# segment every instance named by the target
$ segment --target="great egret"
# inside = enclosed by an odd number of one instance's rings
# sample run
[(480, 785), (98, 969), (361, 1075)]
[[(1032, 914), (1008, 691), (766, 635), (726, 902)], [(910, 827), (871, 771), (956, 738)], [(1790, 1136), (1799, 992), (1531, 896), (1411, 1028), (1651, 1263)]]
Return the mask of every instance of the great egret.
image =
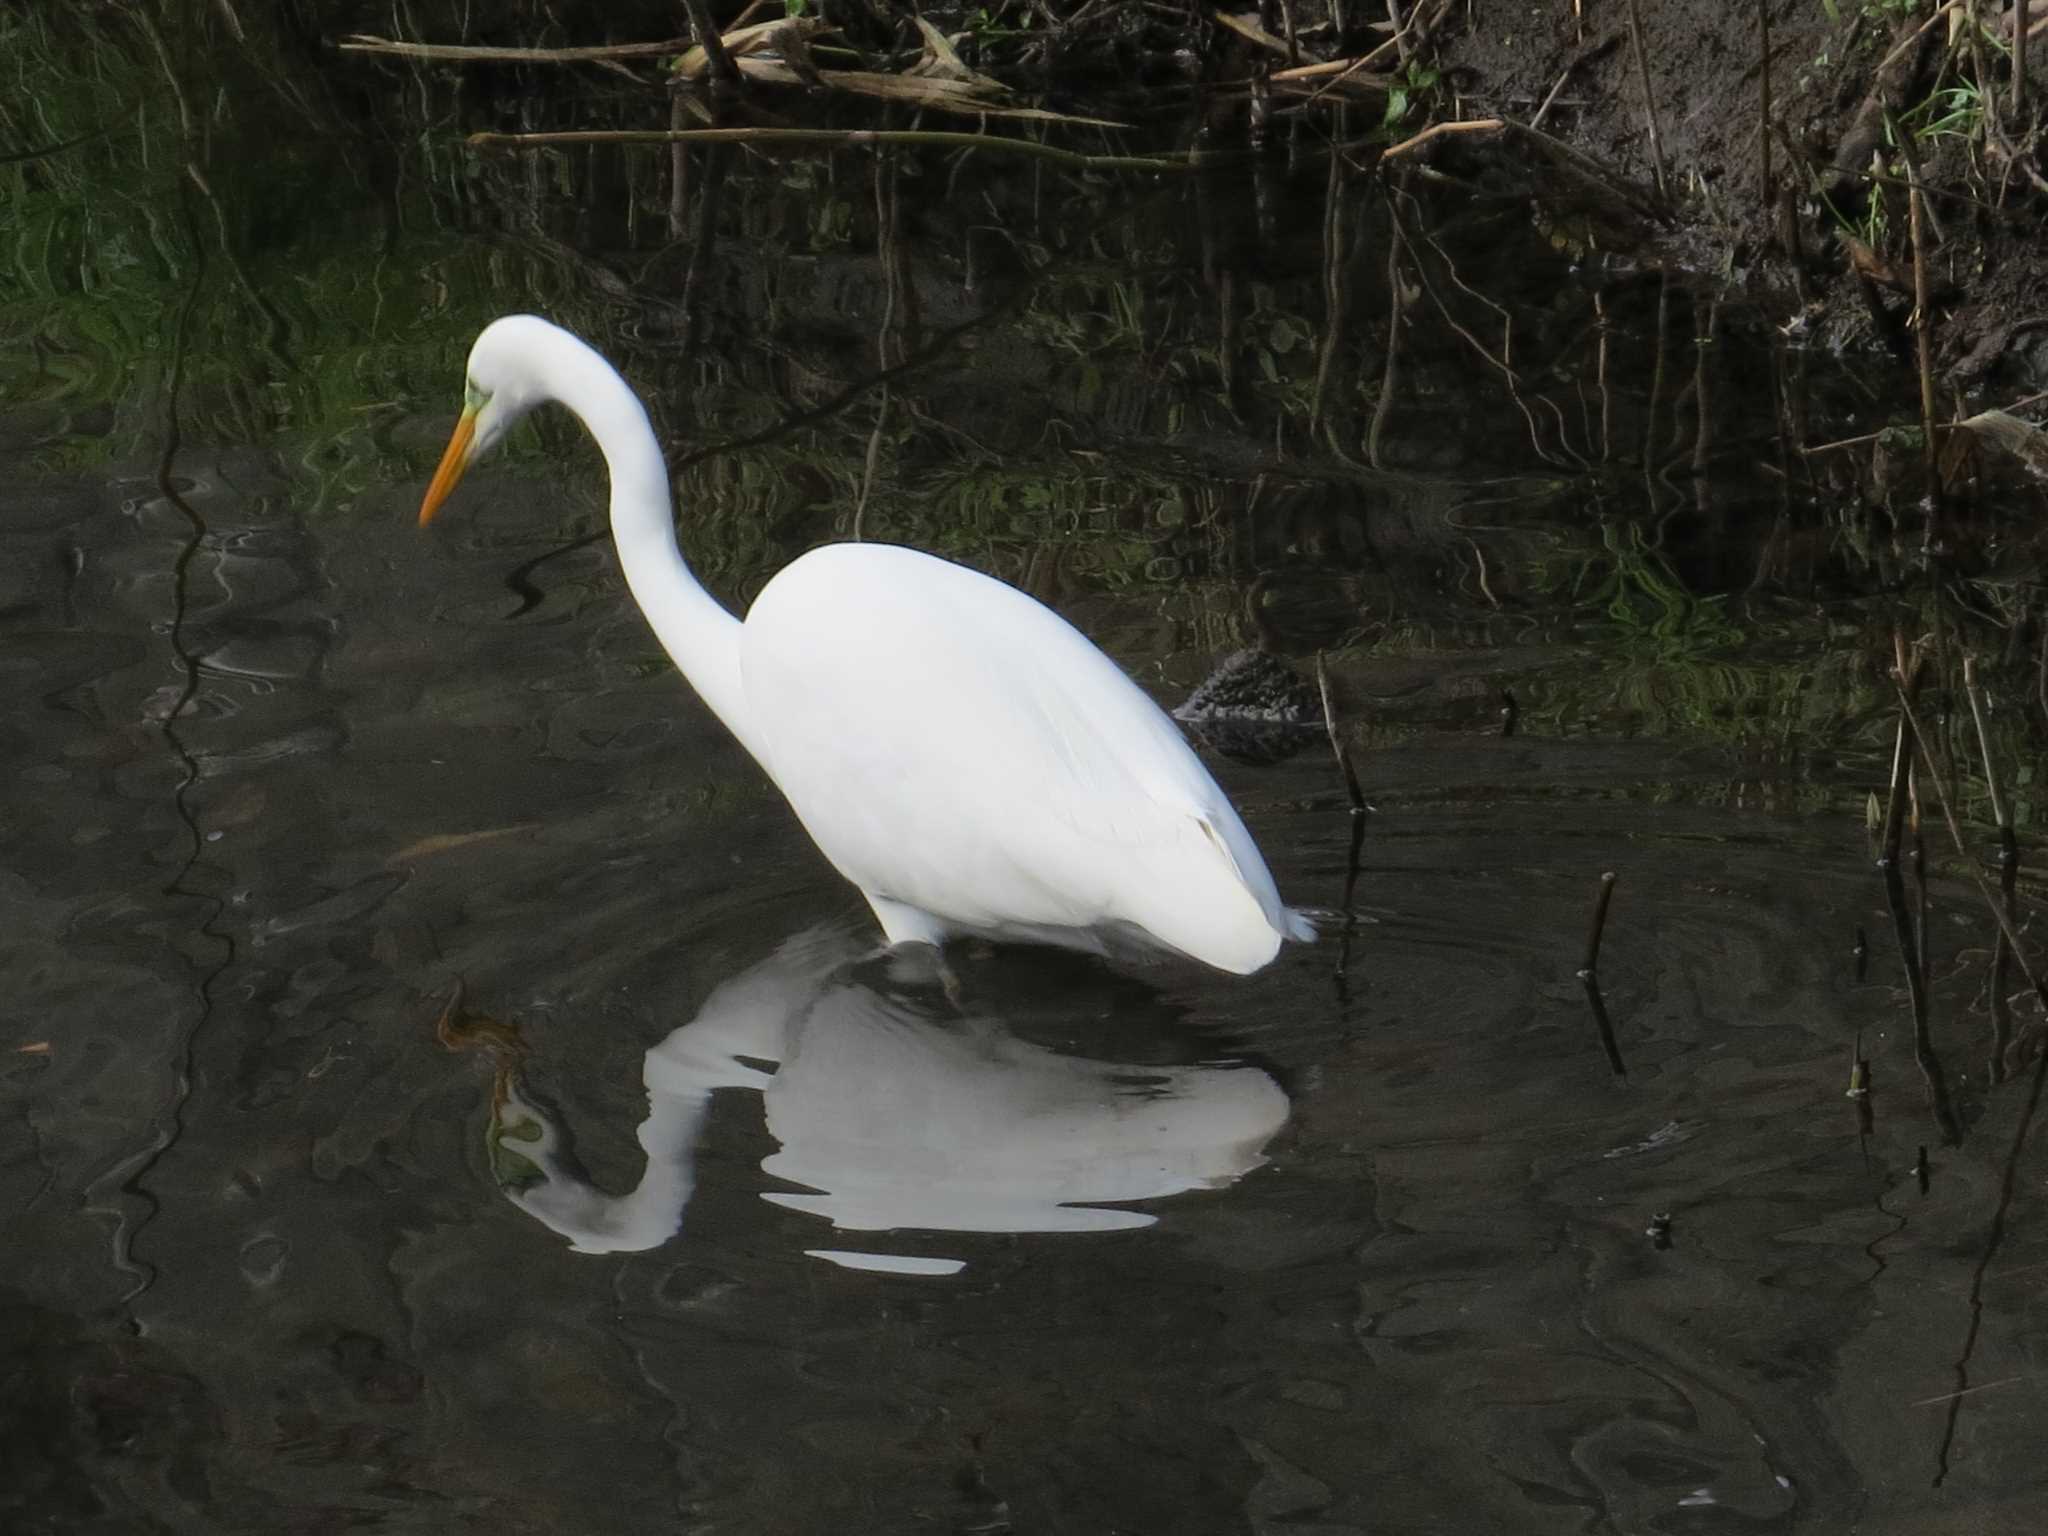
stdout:
[(528, 411), (551, 399), (568, 407), (594, 436), (610, 471), (610, 520), (628, 586), (669, 657), (778, 786), (823, 854), (865, 896), (892, 945), (970, 935), (1099, 949), (1129, 937), (1244, 975), (1270, 962), (1283, 939), (1312, 939), (1309, 921), (1282, 904), (1264, 860), (1233, 808), (1168, 717), (1092, 643), (1050, 609), (996, 579), (912, 549), (869, 542), (816, 547), (776, 574), (741, 623), (704, 591), (679, 552), (663, 455), (635, 392), (597, 351), (571, 333), (534, 316), (510, 315), (487, 325), (469, 353), (464, 409), (420, 509), (425, 526), (472, 462)]

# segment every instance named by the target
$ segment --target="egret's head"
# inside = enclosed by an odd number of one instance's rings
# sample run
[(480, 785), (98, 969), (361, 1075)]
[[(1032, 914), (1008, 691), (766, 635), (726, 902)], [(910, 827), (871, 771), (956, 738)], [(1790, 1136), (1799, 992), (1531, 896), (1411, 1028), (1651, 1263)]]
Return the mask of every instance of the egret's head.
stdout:
[(492, 448), (519, 419), (550, 396), (543, 382), (540, 364), (551, 338), (562, 334), (551, 324), (534, 316), (515, 315), (495, 320), (480, 333), (467, 360), (464, 409), (420, 507), (420, 525), (429, 523), (472, 462)]

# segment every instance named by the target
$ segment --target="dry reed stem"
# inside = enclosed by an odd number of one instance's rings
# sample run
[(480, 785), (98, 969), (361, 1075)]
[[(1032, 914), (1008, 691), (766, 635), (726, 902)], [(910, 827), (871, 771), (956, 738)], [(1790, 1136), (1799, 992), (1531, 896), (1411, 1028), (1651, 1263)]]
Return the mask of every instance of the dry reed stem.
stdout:
[(708, 0), (683, 0), (683, 6), (690, 19), (697, 47), (705, 52), (711, 77), (721, 84), (738, 84), (741, 78), (740, 71), (708, 6)]
[(1643, 38), (1638, 0), (1627, 0), (1628, 21), (1633, 53), (1643, 94), (1654, 180), (1658, 195), (1668, 199), (1669, 193), (1661, 131)]
[(530, 48), (400, 42), (363, 34), (350, 34), (335, 45), (339, 51), (411, 58), (432, 62), (501, 62), (567, 64), (675, 55), (690, 46), (688, 38), (660, 42), (560, 48)]
[(1936, 23), (1964, 4), (1966, 0), (1948, 0), (1919, 26), (1896, 44), (1871, 73), (1872, 79), (1881, 76), (1885, 70), (1914, 45)]
[(739, 127), (680, 130), (580, 130), (525, 133), (478, 132), (465, 141), (473, 147), (518, 149), (591, 144), (668, 144), (687, 142), (762, 144), (805, 144), (828, 147), (855, 147), (898, 144), (1025, 154), (1084, 169), (1116, 169), (1182, 173), (1197, 169), (1194, 159), (1139, 156), (1091, 155), (1025, 139), (940, 130), (818, 129), (775, 127)]
[[(1797, 450), (1803, 454), (1814, 454), (1868, 444), (1883, 436), (1882, 430), (1809, 446), (1802, 446)], [(2009, 415), (2026, 406), (2048, 398), (2048, 391), (2040, 391), (2013, 402), (2003, 409)], [(1936, 432), (1946, 433), (1962, 428), (1964, 423), (1936, 423)]]
[(2026, 0), (2015, 0), (2014, 13), (2013, 72), (2009, 114), (2014, 131), (2023, 131), (2026, 126), (2024, 119), (2028, 80), (2027, 57), (2031, 35), (2028, 23), (2031, 13), (2031, 7)]
[(1353, 816), (1361, 816), (1368, 808), (1338, 723), (1324, 655), (1319, 651), (1316, 658), (1316, 676), (1326, 730), (1334, 755), (1343, 775)]
[(1614, 888), (1618, 878), (1615, 872), (1609, 871), (1602, 874), (1583, 955), (1582, 963), (1577, 974), (1584, 979), (1597, 974), (1598, 959)]
[(1925, 238), (1926, 210), (1917, 164), (1909, 158), (1910, 187), (1909, 192), (1910, 234), (1914, 260), (1915, 327), (1928, 496), (1935, 497), (1939, 493), (1931, 335), (1934, 322), (1929, 295), (1928, 256)]
[(2013, 950), (2014, 957), (2044, 1008), (2048, 1008), (2048, 990), (2029, 961), (2013, 921), (2003, 910), (1980, 872), (1957, 823), (1947, 787), (1913, 705), (1895, 675), (1894, 683), (1904, 714), (1919, 750), (1919, 756), (1935, 786), (1939, 808), (1958, 852)]
[(1496, 118), (1435, 123), (1385, 150), (1381, 159), (1393, 159), (1410, 153), (1439, 138), (1472, 134), (1497, 135), (1507, 132), (1509, 126), (1505, 120)]
[(1770, 33), (1769, 0), (1757, 0), (1761, 36), (1759, 64), (1760, 118), (1759, 144), (1761, 197), (1767, 210), (1773, 203), (1771, 145), (1771, 122), (1773, 113), (1772, 84), (1770, 65)]

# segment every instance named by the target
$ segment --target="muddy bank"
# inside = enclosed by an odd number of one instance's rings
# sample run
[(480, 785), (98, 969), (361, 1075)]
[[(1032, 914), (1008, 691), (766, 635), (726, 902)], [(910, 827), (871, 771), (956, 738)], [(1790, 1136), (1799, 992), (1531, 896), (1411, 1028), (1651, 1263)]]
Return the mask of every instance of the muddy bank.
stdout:
[[(1299, 156), (1336, 141), (1355, 164), (1382, 160), (1389, 174), (1517, 188), (1561, 248), (1719, 276), (1772, 306), (1790, 333), (1836, 348), (1871, 348), (1917, 367), (1915, 314), (1931, 316), (1929, 371), (1950, 389), (2018, 394), (2048, 385), (2048, 252), (2041, 105), (2048, 73), (2048, 0), (2031, 0), (2031, 51), (2013, 47), (2023, 0), (1416, 0), (1261, 0), (1257, 6), (1106, 6), (1087, 0), (907, 7), (843, 0), (779, 9), (704, 0), (687, 6), (505, 7), (482, 19), (459, 7), (420, 7), (411, 41), (534, 48), (681, 41), (686, 16), (732, 36), (732, 58), (700, 57), (686, 67), (704, 98), (674, 122), (758, 125), (785, 121), (798, 91), (816, 98), (853, 87), (874, 114), (934, 128), (970, 128), (979, 90), (992, 129), (1006, 113), (1103, 113), (1131, 126), (1126, 151)], [(324, 44), (389, 27), (360, 6), (323, 6), (315, 30)], [(665, 84), (675, 72), (669, 59), (646, 55), (591, 65)], [(1926, 191), (1917, 236), (1910, 186)]]
[[(1808, 328), (1833, 345), (1876, 344), (1908, 359), (1916, 279), (1910, 185), (1917, 177), (1927, 193), (1919, 247), (1926, 255), (1936, 370), (1958, 388), (2040, 389), (2048, 380), (2048, 248), (2040, 239), (2048, 201), (2041, 160), (2042, 78), (2048, 75), (2048, 6), (2033, 4), (2029, 81), (2015, 81), (2014, 7), (1987, 0), (1974, 4), (1673, 0), (1543, 6), (1481, 0), (1450, 15), (1439, 44), (1460, 114), (1530, 119), (1637, 186), (1664, 185), (1668, 218), (1656, 241), (1699, 266), (1719, 268), (1777, 302), (1794, 328)], [(1640, 57), (1629, 14), (1639, 9)]]

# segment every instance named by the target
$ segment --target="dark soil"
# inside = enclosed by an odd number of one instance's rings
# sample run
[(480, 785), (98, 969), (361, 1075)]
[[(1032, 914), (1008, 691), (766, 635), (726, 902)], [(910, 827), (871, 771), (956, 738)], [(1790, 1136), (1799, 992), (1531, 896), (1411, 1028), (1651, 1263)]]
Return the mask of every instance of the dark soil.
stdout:
[[(2042, 183), (2040, 82), (2048, 73), (2048, 34), (2032, 39), (2029, 101), (2022, 120), (2010, 117), (2011, 67), (1984, 40), (1950, 39), (1945, 21), (1921, 30), (1935, 6), (1838, 0), (1835, 20), (1820, 0), (1639, 0), (1644, 56), (1659, 130), (1671, 221), (1650, 243), (1691, 265), (1719, 268), (1784, 308), (1786, 322), (1839, 347), (1878, 343), (1909, 357), (1913, 270), (1906, 164), (1883, 136), (1883, 104), (1919, 132), (1918, 157), (1934, 216), (1926, 233), (1937, 367), (1958, 388), (2038, 389), (2048, 385), (2048, 184)], [(1623, 4), (1534, 4), (1529, 0), (1477, 0), (1451, 9), (1437, 43), (1462, 116), (1500, 115), (1527, 122), (1564, 77), (1543, 127), (1640, 187), (1657, 181), (1642, 81)], [(2001, 111), (1958, 121), (1953, 132), (1929, 133), (1927, 126), (1975, 87), (1979, 58)], [(1763, 105), (1761, 13), (1770, 24), (1771, 135), (1768, 184), (1759, 133)], [(2008, 37), (2012, 11), (1997, 0), (1980, 0), (1988, 31)], [(1850, 231), (1875, 235), (1859, 253)]]
[[(810, 0), (806, 10), (875, 69), (902, 69), (919, 53), (918, 17), (951, 34), (968, 64), (1055, 107), (1099, 111), (1106, 100), (1161, 148), (1232, 144), (1296, 151), (1340, 138), (1360, 161), (1433, 123), (1498, 117), (1511, 126), (1498, 137), (1459, 132), (1399, 158), (1405, 167), (1524, 192), (1556, 240), (1613, 258), (1720, 275), (1777, 312), (1787, 332), (1838, 349), (1874, 349), (1913, 363), (1914, 270), (1906, 156), (1887, 140), (1886, 109), (1902, 124), (1928, 191), (1925, 234), (1936, 373), (1955, 389), (2009, 395), (2048, 388), (2048, 112), (2048, 0), (1957, 0), (1950, 18), (1931, 0), (1246, 0), (1224, 6), (1248, 26), (1224, 26), (1214, 5), (1082, 0)], [(483, 13), (443, 0), (413, 9), (420, 39), (532, 46), (667, 39), (685, 31), (692, 9), (729, 28), (743, 0), (684, 7), (660, 0), (506, 6)], [(1358, 59), (1388, 43), (1392, 15), (1405, 19), (1400, 59), (1391, 47), (1337, 91), (1283, 90), (1271, 77), (1298, 64)], [(314, 7), (323, 34), (388, 29), (384, 13), (352, 1)], [(2032, 3), (2028, 99), (2012, 106), (2014, 6)], [(1768, 136), (1763, 41), (1769, 22)]]

